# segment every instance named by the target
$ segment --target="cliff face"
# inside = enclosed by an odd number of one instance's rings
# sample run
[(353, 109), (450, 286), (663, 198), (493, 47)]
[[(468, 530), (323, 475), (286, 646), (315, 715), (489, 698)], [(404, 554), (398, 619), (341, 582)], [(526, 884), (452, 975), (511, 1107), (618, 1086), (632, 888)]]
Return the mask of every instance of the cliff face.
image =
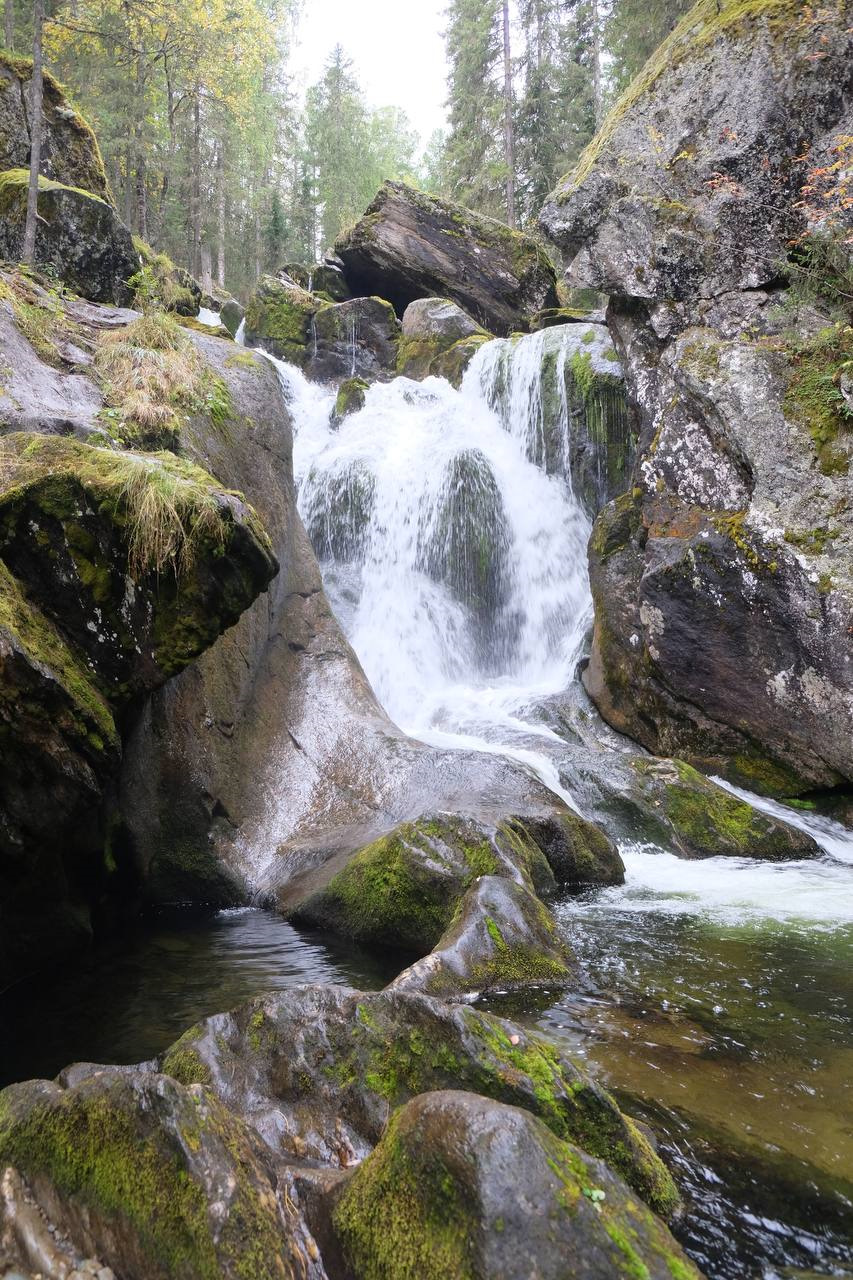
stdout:
[(716, 5), (703, 0), (686, 17), (621, 100), (574, 172), (563, 181), (542, 212), (542, 226), (567, 256), (569, 281), (595, 286), (610, 294), (608, 321), (643, 428), (632, 488), (599, 515), (589, 550), (596, 611), (595, 640), (586, 682), (604, 717), (657, 753), (679, 755), (759, 790), (782, 795), (853, 778), (853, 664), (849, 655), (853, 600), (850, 468), (853, 434), (844, 378), (852, 353), (848, 315), (831, 273), (810, 268), (808, 301), (787, 260), (793, 242), (815, 262), (826, 243), (844, 258), (849, 226), (811, 228), (801, 193), (809, 170), (837, 157), (852, 127), (853, 41), (844, 5), (831, 5), (817, 13), (783, 0)]

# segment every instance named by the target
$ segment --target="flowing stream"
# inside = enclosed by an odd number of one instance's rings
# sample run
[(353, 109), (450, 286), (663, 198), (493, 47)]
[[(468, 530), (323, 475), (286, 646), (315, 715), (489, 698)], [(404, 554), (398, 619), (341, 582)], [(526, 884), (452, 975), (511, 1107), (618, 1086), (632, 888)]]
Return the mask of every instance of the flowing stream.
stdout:
[[(593, 1065), (626, 1105), (655, 1124), (689, 1203), (678, 1234), (711, 1278), (778, 1278), (806, 1269), (838, 1275), (853, 1258), (853, 833), (825, 817), (740, 793), (750, 802), (809, 831), (822, 847), (820, 859), (780, 865), (723, 857), (691, 862), (625, 833), (620, 845), (627, 871), (625, 885), (565, 899), (556, 910), (583, 972), (572, 995), (492, 999), (490, 1005), (543, 1028)], [(291, 367), (278, 365), (296, 424), (295, 465), (300, 508), (318, 554), (332, 604), (385, 709), (407, 733), (431, 744), (504, 753), (531, 770), (568, 803), (581, 808), (562, 760), (566, 744), (547, 712), (549, 700), (573, 684), (592, 616), (585, 556), (591, 521), (574, 489), (571, 465), (581, 408), (562, 372), (578, 346), (572, 334), (487, 343), (476, 355), (458, 392), (438, 378), (371, 386), (361, 410), (335, 423), (332, 394)], [(588, 435), (620, 433), (620, 406), (613, 400), (584, 407)], [(603, 367), (603, 352), (592, 346), (593, 367)]]
[[(607, 461), (606, 442), (625, 432), (624, 407), (612, 389), (584, 401), (563, 368), (579, 356), (594, 370), (615, 370), (598, 336), (573, 328), (482, 346), (457, 391), (441, 380), (397, 380), (369, 388), (363, 409), (335, 423), (333, 392), (276, 361), (293, 416), (299, 505), (322, 566), (327, 594), (383, 705), (403, 730), (427, 743), (509, 755), (577, 809), (587, 807), (569, 758), (573, 749), (606, 772), (627, 748), (597, 720), (575, 678), (592, 617), (585, 555), (591, 520), (582, 500)], [(747, 796), (752, 802), (810, 830), (823, 851), (814, 861), (771, 865), (732, 857), (689, 862), (623, 828), (624, 885), (568, 897), (555, 908), (581, 969), (573, 991), (491, 997), (488, 1006), (542, 1028), (591, 1065), (629, 1109), (653, 1123), (685, 1194), (688, 1209), (677, 1233), (711, 1280), (780, 1280), (797, 1275), (853, 1275), (853, 963), (853, 834), (828, 818)], [(132, 1063), (158, 1053), (194, 1020), (265, 988), (300, 981), (338, 981), (379, 988), (400, 966), (328, 939), (301, 934), (270, 913), (248, 911), (156, 923), (154, 929), (17, 989), (0, 1000), (0, 1081), (52, 1073), (74, 1058)]]

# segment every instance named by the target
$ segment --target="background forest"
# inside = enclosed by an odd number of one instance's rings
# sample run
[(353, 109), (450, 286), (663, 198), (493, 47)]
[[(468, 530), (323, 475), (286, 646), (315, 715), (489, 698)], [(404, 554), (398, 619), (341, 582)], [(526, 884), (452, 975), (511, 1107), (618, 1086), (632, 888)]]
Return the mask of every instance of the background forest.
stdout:
[[(44, 33), (45, 66), (64, 84), (96, 132), (119, 209), (134, 233), (167, 253), (210, 286), (212, 281), (238, 294), (263, 272), (290, 260), (309, 262), (364, 210), (383, 178), (401, 178), (518, 226), (530, 225), (546, 194), (587, 143), (610, 100), (632, 76), (688, 6), (685, 0), (450, 0), (446, 9), (447, 129), (422, 140), (399, 107), (376, 104), (379, 88), (359, 84), (345, 49), (334, 46), (320, 78), (303, 96), (296, 93), (289, 62), (298, 34), (301, 0), (48, 0)], [(34, 20), (31, 0), (5, 0), (5, 46), (23, 55), (31, 50)]]

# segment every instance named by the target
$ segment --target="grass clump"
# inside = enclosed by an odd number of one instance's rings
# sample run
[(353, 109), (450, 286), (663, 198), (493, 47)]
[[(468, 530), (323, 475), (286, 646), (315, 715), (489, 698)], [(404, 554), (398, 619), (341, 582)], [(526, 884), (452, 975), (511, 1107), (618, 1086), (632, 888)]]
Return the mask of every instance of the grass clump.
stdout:
[(786, 345), (790, 369), (788, 386), (784, 401), (785, 414), (805, 426), (813, 441), (820, 471), (825, 475), (846, 474), (849, 469), (849, 435), (853, 429), (853, 407), (842, 391), (842, 380), (853, 378), (853, 326), (839, 322), (806, 339), (789, 338)]
[[(225, 553), (233, 522), (216, 481), (196, 465), (167, 453), (145, 455), (111, 451), (62, 438), (18, 433), (0, 440), (0, 483), (5, 487), (3, 502), (12, 500), (16, 492), (38, 484), (45, 490), (39, 500), (44, 509), (66, 520), (73, 515), (80, 489), (90, 493), (106, 513), (125, 528), (129, 572), (136, 579), (150, 572), (159, 574), (171, 565), (178, 576), (191, 570), (201, 551), (215, 555)], [(257, 517), (250, 513), (254, 531), (263, 541), (267, 538)]]
[(74, 339), (77, 335), (77, 327), (67, 316), (58, 292), (40, 287), (25, 270), (3, 273), (0, 277), (0, 301), (6, 301), (10, 305), (14, 321), (20, 333), (25, 337), (41, 360), (56, 367), (65, 363), (60, 352), (60, 344)]
[(136, 292), (136, 305), (143, 310), (158, 307), (187, 316), (194, 316), (198, 309), (198, 296), (191, 285), (192, 279), (186, 271), (178, 266), (164, 253), (158, 253), (140, 237), (134, 235), (133, 243), (141, 262), (141, 269), (129, 282)]
[(105, 399), (104, 416), (113, 435), (126, 445), (175, 445), (183, 419), (188, 415), (207, 413), (214, 427), (223, 432), (232, 415), (230, 394), (224, 380), (212, 377), (201, 353), (181, 325), (168, 313), (151, 310), (121, 329), (107, 332), (101, 336), (95, 355), (95, 368)]

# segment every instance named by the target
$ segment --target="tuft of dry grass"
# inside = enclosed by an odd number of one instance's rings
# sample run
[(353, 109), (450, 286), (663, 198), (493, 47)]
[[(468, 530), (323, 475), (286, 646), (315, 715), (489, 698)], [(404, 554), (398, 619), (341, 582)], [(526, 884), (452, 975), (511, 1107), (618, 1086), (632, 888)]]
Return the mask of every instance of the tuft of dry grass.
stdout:
[[(233, 527), (233, 516), (221, 487), (206, 471), (170, 453), (139, 454), (103, 449), (64, 438), (15, 433), (0, 439), (0, 507), (29, 487), (47, 479), (67, 478), (70, 484), (79, 484), (125, 531), (130, 575), (137, 580), (149, 573), (161, 574), (170, 566), (178, 576), (190, 571), (202, 552), (216, 557), (226, 550)], [(261, 523), (250, 507), (245, 518), (259, 538), (269, 543)]]

